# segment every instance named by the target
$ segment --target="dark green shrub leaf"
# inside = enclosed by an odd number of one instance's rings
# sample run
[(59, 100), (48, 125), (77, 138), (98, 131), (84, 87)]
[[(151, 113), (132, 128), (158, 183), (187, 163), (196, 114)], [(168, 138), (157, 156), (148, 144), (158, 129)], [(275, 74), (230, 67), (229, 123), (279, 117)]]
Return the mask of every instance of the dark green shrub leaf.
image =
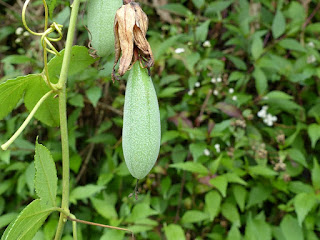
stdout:
[(297, 240), (304, 240), (304, 238), (302, 230), (298, 223), (297, 219), (288, 214), (282, 219), (280, 226), (281, 229), (284, 237), (286, 238), (284, 239)]
[(301, 227), (304, 220), (307, 215), (316, 204), (317, 203), (317, 199), (314, 193), (299, 193), (294, 199), (294, 207), (298, 217), (298, 222)]
[(198, 210), (188, 210), (183, 216), (181, 220), (182, 223), (193, 223), (200, 222), (209, 218), (208, 214), (205, 213)]
[(171, 224), (169, 225), (164, 227), (164, 229), (165, 235), (167, 240), (185, 240), (185, 234), (181, 226), (175, 224)]
[(192, 12), (187, 8), (181, 4), (175, 3), (171, 3), (163, 6), (161, 6), (161, 10), (162, 9), (166, 10), (174, 14), (182, 16), (187, 17), (192, 15)]
[(221, 198), (220, 194), (216, 191), (209, 191), (205, 196), (205, 203), (206, 209), (209, 214), (211, 222), (212, 221), (213, 221), (220, 211), (220, 207), (222, 198)]
[(207, 168), (202, 165), (201, 163), (193, 162), (188, 161), (188, 162), (179, 163), (171, 164), (170, 167), (179, 169), (192, 172), (194, 173), (205, 174), (203, 175), (208, 174), (208, 172)]
[(312, 148), (315, 148), (317, 142), (320, 138), (320, 125), (315, 123), (308, 126), (308, 134), (311, 140), (312, 146)]
[(226, 197), (226, 192), (228, 184), (228, 183), (227, 179), (225, 175), (222, 175), (218, 176), (210, 180), (210, 184), (211, 184), (216, 188), (219, 190), (223, 197)]
[(277, 10), (277, 11), (272, 24), (272, 32), (273, 36), (275, 39), (281, 36), (285, 31), (286, 26), (286, 22), (282, 12), (280, 11), (282, 10)]

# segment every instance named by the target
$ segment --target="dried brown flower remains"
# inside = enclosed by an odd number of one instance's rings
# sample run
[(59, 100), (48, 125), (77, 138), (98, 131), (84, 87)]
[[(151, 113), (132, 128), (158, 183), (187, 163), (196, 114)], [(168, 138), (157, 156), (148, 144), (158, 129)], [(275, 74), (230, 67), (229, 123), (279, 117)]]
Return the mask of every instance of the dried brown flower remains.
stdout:
[(113, 68), (113, 72), (112, 76), (113, 80), (117, 78), (115, 74), (115, 67), (120, 59), (118, 74), (122, 76), (129, 70), (135, 61), (139, 60), (142, 65), (148, 69), (153, 66), (154, 60), (151, 48), (146, 38), (146, 34), (148, 27), (148, 18), (141, 8), (138, 3), (130, 2), (130, 3), (123, 5), (116, 13), (114, 24), (115, 44), (115, 60)]

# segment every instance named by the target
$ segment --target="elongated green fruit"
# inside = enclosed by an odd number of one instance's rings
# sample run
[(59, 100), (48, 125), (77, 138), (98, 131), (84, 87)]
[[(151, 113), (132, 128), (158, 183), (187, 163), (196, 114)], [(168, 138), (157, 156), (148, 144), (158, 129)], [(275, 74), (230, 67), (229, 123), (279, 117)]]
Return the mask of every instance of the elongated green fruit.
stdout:
[(149, 173), (156, 161), (159, 153), (161, 136), (160, 117), (158, 102), (155, 90), (151, 78), (148, 74), (147, 69), (140, 68), (140, 63), (136, 62), (130, 71), (125, 94), (124, 115), (123, 120), (122, 143), (124, 157), (128, 168), (133, 177), (140, 179), (144, 178)]
[(92, 47), (97, 50), (97, 54), (101, 57), (106, 56), (114, 52), (114, 35), (113, 31), (114, 25), (114, 20), (116, 12), (122, 5), (122, 0), (88, 0), (88, 17), (87, 21), (88, 25), (88, 29), (90, 30), (92, 37)]

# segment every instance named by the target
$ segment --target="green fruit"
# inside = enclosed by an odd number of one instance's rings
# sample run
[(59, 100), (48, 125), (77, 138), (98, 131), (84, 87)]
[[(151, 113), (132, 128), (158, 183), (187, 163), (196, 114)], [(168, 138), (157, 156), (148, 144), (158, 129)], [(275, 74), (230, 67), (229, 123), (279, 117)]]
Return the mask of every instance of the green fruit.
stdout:
[(150, 171), (154, 165), (157, 159), (159, 153), (161, 136), (160, 115), (157, 97), (151, 78), (148, 74), (147, 69), (142, 69), (138, 60), (133, 66), (130, 72), (126, 88), (125, 97), (123, 122), (122, 143), (124, 157), (128, 168), (133, 177), (140, 179), (144, 178)]
[(116, 12), (122, 5), (122, 0), (89, 0), (88, 3), (88, 19), (87, 17), (88, 29), (90, 30), (92, 37), (92, 41), (91, 43), (93, 48), (97, 50), (97, 54), (101, 57), (106, 56), (114, 52), (114, 35), (113, 30), (114, 24), (114, 20)]

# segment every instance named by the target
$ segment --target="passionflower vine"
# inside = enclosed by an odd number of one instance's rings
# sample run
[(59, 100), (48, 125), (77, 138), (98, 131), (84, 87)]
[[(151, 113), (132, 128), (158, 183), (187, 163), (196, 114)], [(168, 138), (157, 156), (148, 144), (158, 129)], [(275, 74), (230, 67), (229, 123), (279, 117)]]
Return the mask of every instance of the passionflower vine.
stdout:
[(139, 60), (143, 67), (148, 68), (148, 69), (154, 65), (154, 60), (151, 48), (146, 38), (146, 34), (148, 27), (148, 18), (141, 8), (138, 3), (134, 2), (129, 2), (117, 10), (115, 17), (114, 25), (115, 43), (115, 59), (112, 76), (113, 80), (117, 78), (115, 74), (115, 68), (120, 58), (118, 73), (121, 77), (129, 70), (136, 61)]

